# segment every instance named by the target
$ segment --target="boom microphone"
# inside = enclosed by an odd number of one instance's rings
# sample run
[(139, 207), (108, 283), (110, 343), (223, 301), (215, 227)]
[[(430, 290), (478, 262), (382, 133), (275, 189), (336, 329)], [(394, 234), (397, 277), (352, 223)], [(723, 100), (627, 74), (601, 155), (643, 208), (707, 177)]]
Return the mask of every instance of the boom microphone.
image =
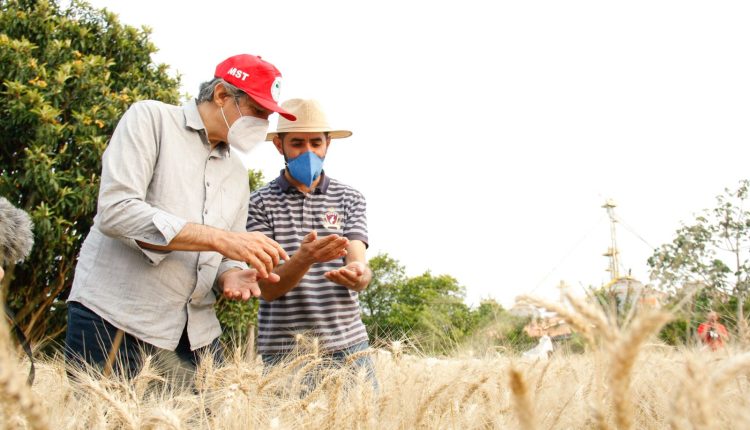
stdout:
[(29, 216), (25, 211), (15, 208), (5, 197), (0, 197), (0, 264), (12, 263), (16, 263), (26, 258), (29, 254), (33, 245), (33, 225)]

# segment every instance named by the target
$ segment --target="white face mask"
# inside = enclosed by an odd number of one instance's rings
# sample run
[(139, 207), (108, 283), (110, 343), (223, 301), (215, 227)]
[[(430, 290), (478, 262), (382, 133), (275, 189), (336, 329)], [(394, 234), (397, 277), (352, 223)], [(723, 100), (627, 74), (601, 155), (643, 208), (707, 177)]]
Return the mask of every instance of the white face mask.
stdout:
[(265, 119), (242, 115), (236, 100), (235, 101), (236, 106), (241, 116), (230, 126), (223, 111), (223, 107), (221, 107), (221, 114), (228, 128), (227, 143), (232, 147), (245, 154), (250, 153), (257, 145), (265, 140), (269, 126), (269, 121)]

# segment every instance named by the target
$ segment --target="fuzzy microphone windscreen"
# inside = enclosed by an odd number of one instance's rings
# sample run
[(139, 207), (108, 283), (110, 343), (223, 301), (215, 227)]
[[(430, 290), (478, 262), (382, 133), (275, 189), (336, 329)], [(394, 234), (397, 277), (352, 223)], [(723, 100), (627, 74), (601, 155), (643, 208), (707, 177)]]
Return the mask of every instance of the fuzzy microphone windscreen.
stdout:
[(24, 259), (29, 255), (33, 245), (33, 224), (28, 214), (24, 211), (13, 206), (7, 199), (0, 197), (0, 264), (9, 263), (15, 263)]

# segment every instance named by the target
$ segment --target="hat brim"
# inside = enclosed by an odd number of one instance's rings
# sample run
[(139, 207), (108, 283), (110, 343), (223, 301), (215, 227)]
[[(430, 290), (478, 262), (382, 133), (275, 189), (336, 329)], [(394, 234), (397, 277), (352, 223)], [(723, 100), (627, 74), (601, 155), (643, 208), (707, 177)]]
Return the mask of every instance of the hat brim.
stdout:
[(296, 121), (296, 116), (290, 113), (279, 106), (275, 101), (263, 98), (255, 94), (248, 92), (246, 92), (253, 100), (264, 108), (278, 113), (285, 118), (290, 121)]
[(319, 128), (296, 128), (294, 129), (290, 129), (269, 133), (268, 133), (266, 137), (266, 141), (272, 141), (278, 134), (283, 133), (319, 133), (328, 133), (329, 137), (333, 139), (337, 139), (350, 137), (353, 133), (347, 130), (322, 130)]

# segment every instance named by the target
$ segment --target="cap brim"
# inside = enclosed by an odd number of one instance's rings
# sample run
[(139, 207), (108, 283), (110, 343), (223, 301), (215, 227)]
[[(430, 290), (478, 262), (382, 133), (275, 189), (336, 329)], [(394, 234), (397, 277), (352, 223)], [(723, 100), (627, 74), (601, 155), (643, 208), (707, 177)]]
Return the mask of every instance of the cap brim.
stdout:
[(273, 111), (278, 113), (285, 118), (290, 121), (296, 121), (296, 116), (290, 113), (279, 106), (275, 101), (263, 98), (251, 93), (246, 93), (257, 103), (266, 109)]
[(328, 133), (329, 137), (333, 139), (337, 139), (350, 137), (353, 133), (347, 130), (326, 130), (314, 129), (301, 128), (297, 129), (291, 129), (269, 133), (267, 135), (265, 141), (272, 141), (274, 137), (278, 136), (279, 133), (298, 133), (317, 132)]

